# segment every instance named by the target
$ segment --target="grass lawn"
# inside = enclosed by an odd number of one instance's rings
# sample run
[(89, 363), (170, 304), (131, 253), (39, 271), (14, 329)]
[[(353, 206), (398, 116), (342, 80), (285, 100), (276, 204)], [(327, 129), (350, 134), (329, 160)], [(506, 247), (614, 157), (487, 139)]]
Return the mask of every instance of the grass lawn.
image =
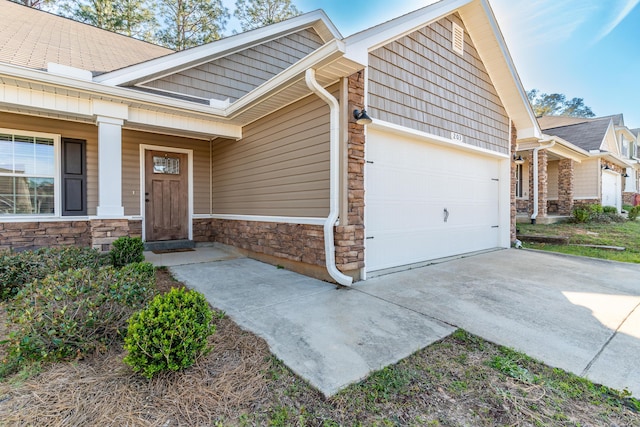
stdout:
[[(544, 225), (517, 224), (518, 235), (545, 236), (564, 236), (569, 238), (569, 245), (563, 245), (523, 242), (525, 248), (538, 249), (569, 254), (599, 258), (624, 262), (640, 263), (640, 220), (619, 223), (603, 224), (592, 223), (582, 224), (565, 223)], [(580, 245), (599, 245), (625, 247), (625, 251), (616, 251), (604, 249), (598, 249), (581, 246)]]
[[(149, 380), (135, 374), (122, 361), (124, 354), (120, 342), (86, 359), (46, 365), (32, 365), (0, 381), (0, 426), (99, 426), (357, 426), (640, 426), (640, 402), (626, 393), (595, 385), (586, 380), (546, 366), (524, 355), (488, 342), (461, 330), (393, 365), (383, 369), (332, 397), (327, 399), (294, 374), (270, 353), (265, 341), (239, 327), (227, 317), (216, 316), (217, 331), (210, 339), (214, 351), (183, 372), (162, 374)], [(160, 290), (182, 285), (173, 280), (165, 269), (157, 272)], [(8, 330), (4, 323), (6, 302), (0, 305), (0, 342), (7, 336)], [(0, 345), (0, 362), (5, 355)]]

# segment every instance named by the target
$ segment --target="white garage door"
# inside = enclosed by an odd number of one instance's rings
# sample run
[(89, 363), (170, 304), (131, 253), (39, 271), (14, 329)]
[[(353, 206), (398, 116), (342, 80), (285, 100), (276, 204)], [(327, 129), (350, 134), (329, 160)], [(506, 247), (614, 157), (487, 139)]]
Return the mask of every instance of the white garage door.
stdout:
[(615, 206), (620, 213), (622, 206), (621, 179), (621, 175), (607, 170), (602, 170), (602, 206)]
[(365, 269), (369, 272), (492, 248), (499, 247), (499, 203), (500, 183), (498, 179), (500, 171), (499, 161), (495, 158), (432, 144), (420, 139), (400, 136), (379, 131), (369, 130), (367, 138), (367, 151), (365, 221), (366, 230)]

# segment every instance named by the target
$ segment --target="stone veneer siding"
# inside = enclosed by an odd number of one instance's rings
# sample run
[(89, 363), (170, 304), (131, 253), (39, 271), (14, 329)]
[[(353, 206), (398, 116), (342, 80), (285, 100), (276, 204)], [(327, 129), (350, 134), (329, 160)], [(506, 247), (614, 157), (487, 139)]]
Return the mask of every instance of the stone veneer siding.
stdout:
[(623, 204), (628, 205), (635, 206), (639, 204), (640, 202), (640, 194), (631, 192), (624, 192), (623, 195)]
[(259, 254), (263, 254), (292, 261), (321, 266), (325, 266), (323, 227), (319, 225), (306, 225), (255, 221), (216, 219), (195, 219), (193, 227), (195, 242), (216, 242), (232, 246)]
[(548, 186), (548, 154), (547, 150), (540, 150), (538, 153), (538, 217), (543, 218), (547, 216), (547, 212)]
[(82, 221), (45, 221), (23, 222), (10, 222), (0, 223), (0, 249), (23, 250), (30, 250), (42, 247), (79, 246), (91, 246), (91, 240), (89, 221), (86, 220)]
[(571, 159), (563, 159), (558, 162), (558, 190), (557, 213), (561, 215), (569, 215), (572, 213), (574, 201), (573, 202), (574, 192), (574, 166), (575, 162)]
[(43, 247), (81, 246), (90, 246), (106, 252), (111, 249), (111, 243), (120, 236), (141, 237), (142, 225), (140, 220), (114, 219), (100, 219), (98, 220), (45, 221), (23, 222), (10, 222), (0, 223), (0, 249), (21, 250), (31, 250)]
[[(516, 197), (517, 166), (514, 161), (510, 161), (510, 242), (515, 242), (517, 231), (516, 227), (518, 207), (519, 200)], [(517, 150), (517, 130), (513, 124), (511, 126), (510, 139), (511, 137), (510, 146), (510, 158), (513, 159)]]
[(352, 116), (348, 113), (363, 106), (365, 90), (364, 85), (364, 72), (358, 72), (348, 77), (348, 106), (343, 113), (349, 115), (347, 148), (348, 159), (347, 166), (347, 205), (348, 218), (341, 220), (341, 225), (336, 228), (334, 237), (336, 248), (336, 263), (338, 268), (344, 272), (359, 270), (364, 267), (364, 241), (365, 237), (364, 226), (364, 213), (365, 201), (364, 176), (365, 158), (364, 154), (365, 140), (364, 126), (356, 124)]
[(141, 237), (142, 233), (142, 220), (114, 219), (96, 219), (90, 221), (91, 239), (91, 247), (105, 252), (111, 250), (111, 245), (117, 238), (126, 236), (133, 237)]

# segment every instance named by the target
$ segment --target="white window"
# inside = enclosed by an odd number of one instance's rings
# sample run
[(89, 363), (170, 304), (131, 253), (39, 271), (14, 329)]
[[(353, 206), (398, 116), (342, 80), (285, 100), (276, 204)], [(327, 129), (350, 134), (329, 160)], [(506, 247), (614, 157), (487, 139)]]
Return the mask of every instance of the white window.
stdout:
[(621, 152), (622, 156), (626, 158), (630, 157), (629, 142), (623, 137), (621, 137)]
[(56, 135), (4, 129), (0, 129), (0, 216), (39, 215), (55, 215), (58, 211), (57, 207), (58, 199), (58, 154), (60, 137)]
[(523, 164), (516, 165), (516, 197), (518, 198), (522, 198), (524, 193), (523, 192), (523, 166)]

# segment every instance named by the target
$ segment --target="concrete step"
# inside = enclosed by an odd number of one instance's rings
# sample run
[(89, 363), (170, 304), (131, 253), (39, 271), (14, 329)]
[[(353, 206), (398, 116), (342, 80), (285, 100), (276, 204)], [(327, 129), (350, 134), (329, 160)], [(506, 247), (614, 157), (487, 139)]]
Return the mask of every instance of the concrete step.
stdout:
[(161, 241), (145, 242), (145, 251), (173, 250), (180, 249), (191, 249), (195, 248), (195, 242), (191, 240), (171, 240), (167, 241)]

